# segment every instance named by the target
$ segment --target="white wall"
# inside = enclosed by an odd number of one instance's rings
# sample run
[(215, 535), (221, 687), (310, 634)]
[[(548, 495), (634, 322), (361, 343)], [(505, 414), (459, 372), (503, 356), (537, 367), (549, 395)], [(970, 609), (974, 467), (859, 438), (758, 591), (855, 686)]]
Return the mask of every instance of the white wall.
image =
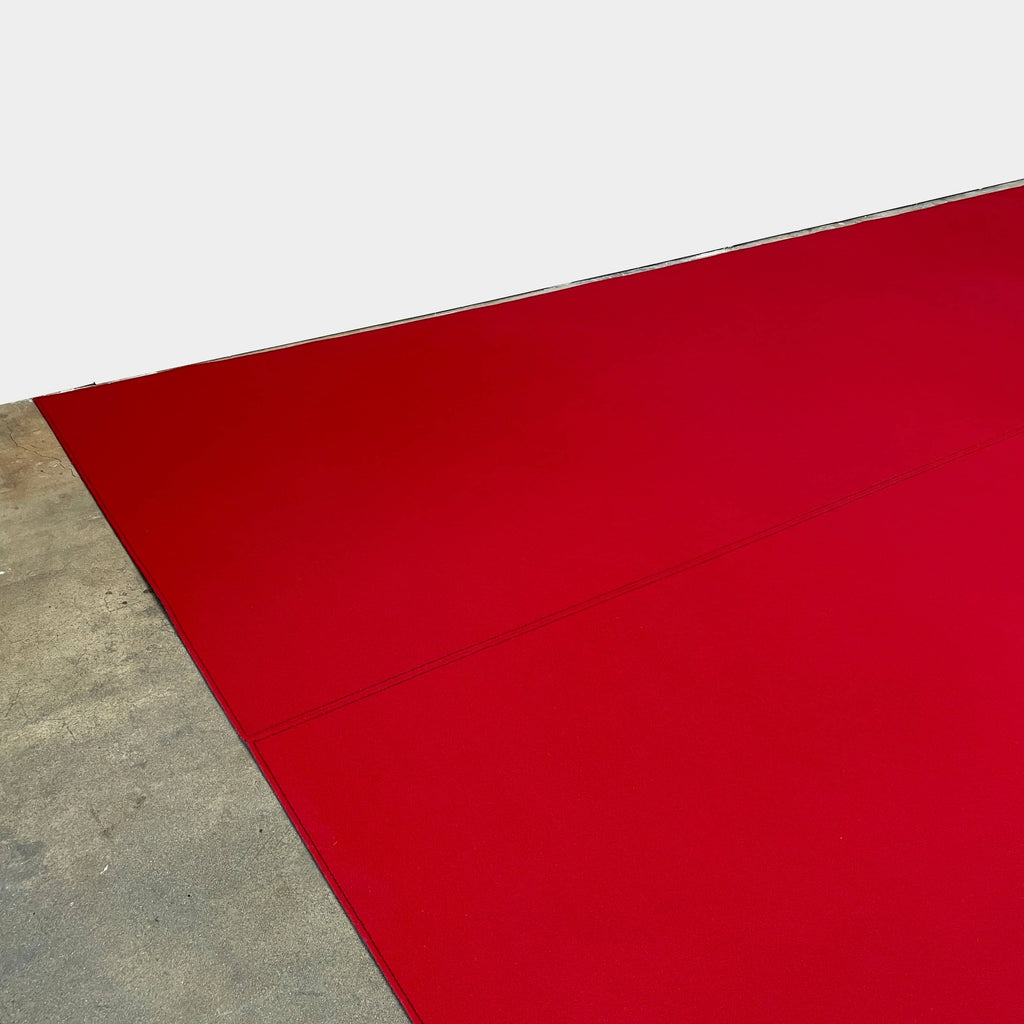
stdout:
[(1009, 21), (1011, 5), (880, 2), (607, 3), (521, 0), (513, 4), (208, 0), (157, 3), (32, 1), (9, 7), (0, 44), (0, 92), (4, 103), (0, 243), (0, 402), (466, 304), (1004, 181), (1024, 175), (1020, 38)]

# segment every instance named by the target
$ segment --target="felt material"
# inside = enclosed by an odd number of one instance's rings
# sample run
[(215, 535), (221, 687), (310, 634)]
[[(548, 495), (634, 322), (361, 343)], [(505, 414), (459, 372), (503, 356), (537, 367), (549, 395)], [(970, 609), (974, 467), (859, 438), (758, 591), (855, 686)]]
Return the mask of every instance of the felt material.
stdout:
[[(425, 1021), (499, 1020), (876, 1019), (1005, 1019), (1008, 971), (1024, 972), (1017, 932), (995, 907), (1021, 880), (1006, 845), (1021, 825), (1012, 764), (1022, 662), (1006, 608), (1018, 573), (1024, 362), (1024, 190), (1012, 189), (924, 210), (473, 310), (36, 400), (164, 606), (239, 732), (247, 740), (410, 1013)], [(988, 793), (972, 811), (965, 794), (984, 774), (949, 733), (956, 720), (985, 747)], [(987, 996), (971, 1003), (965, 986), (985, 962)], [(936, 846), (914, 845), (906, 829), (915, 821)], [(851, 861), (831, 831), (854, 835)], [(953, 703), (925, 711), (932, 690)]]
[(833, 1022), (1019, 1020), (1024, 969), (1024, 627), (1024, 438), (1018, 437), (709, 562), (263, 740), (257, 749), (328, 872), (423, 1021)]

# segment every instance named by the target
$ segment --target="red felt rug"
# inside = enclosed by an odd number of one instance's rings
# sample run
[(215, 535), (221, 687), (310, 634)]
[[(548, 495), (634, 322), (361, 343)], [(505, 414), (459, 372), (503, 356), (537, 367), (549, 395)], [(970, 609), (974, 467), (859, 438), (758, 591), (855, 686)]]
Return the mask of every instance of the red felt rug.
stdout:
[(488, 1021), (1019, 1021), (1024, 960), (1024, 190), (1018, 188), (713, 257), (454, 314), (38, 399), (40, 408), (153, 588), (413, 1019), (430, 1024)]

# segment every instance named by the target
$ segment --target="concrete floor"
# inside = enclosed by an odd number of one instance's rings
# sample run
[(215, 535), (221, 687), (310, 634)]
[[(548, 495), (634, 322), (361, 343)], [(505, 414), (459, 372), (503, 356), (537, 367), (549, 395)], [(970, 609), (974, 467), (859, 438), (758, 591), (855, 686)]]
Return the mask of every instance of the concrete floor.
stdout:
[(32, 403), (20, 402), (0, 407), (0, 819), (0, 1023), (238, 1021), (397, 1024), (408, 1020), (242, 743), (238, 740), (165, 616)]

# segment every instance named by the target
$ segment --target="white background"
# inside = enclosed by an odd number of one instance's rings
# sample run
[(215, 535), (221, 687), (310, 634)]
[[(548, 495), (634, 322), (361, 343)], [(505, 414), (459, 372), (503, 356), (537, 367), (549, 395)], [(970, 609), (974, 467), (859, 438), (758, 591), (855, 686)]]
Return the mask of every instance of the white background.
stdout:
[(1024, 176), (1020, 36), (1006, 4), (854, 3), (515, 3), (335, 3), (181, 0), (174, 3), (25, 1), (9, 5), (0, 30), (0, 94), (3, 148), (0, 157), (0, 402), (364, 326), (575, 280)]

